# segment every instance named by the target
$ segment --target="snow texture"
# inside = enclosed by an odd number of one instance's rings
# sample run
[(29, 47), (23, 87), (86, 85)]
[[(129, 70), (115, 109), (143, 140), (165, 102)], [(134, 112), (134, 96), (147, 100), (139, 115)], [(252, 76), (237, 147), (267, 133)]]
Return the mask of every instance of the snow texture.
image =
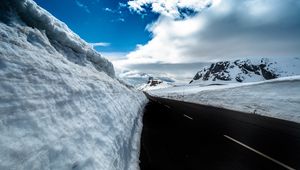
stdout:
[(252, 114), (257, 114), (286, 120), (300, 123), (300, 76), (290, 76), (292, 77), (287, 77), (259, 82), (245, 83), (233, 83), (225, 85), (213, 85), (209, 86), (189, 85), (162, 89), (158, 90), (148, 91), (151, 95), (183, 101), (195, 103), (234, 110)]
[(63, 23), (59, 21), (46, 11), (42, 9), (31, 0), (11, 0), (9, 1), (1, 1), (0, 6), (0, 169), (19, 170), (63, 169), (86, 170), (109, 170), (138, 169), (139, 143), (142, 126), (141, 120), (143, 105), (147, 102), (145, 97), (141, 93), (127, 87), (114, 78), (114, 70), (112, 64), (95, 51), (75, 34)]
[(19, 20), (20, 26), (25, 26), (33, 28), (39, 31), (40, 34), (44, 34), (43, 39), (33, 33), (28, 35), (28, 41), (37, 46), (46, 46), (49, 53), (53, 52), (53, 48), (47, 47), (50, 45), (47, 42), (51, 44), (57, 51), (61, 53), (74, 63), (83, 65), (90, 61), (94, 66), (97, 70), (106, 72), (109, 76), (114, 77), (114, 71), (113, 66), (108, 60), (104, 58), (98, 53), (93, 50), (91, 45), (90, 45), (83, 40), (77, 35), (68, 28), (65, 24), (54, 17), (31, 0), (12, 0), (8, 1), (1, 2), (0, 9), (1, 7), (1, 15), (2, 21), (6, 22), (6, 24), (12, 25), (12, 17), (15, 17), (14, 20)]

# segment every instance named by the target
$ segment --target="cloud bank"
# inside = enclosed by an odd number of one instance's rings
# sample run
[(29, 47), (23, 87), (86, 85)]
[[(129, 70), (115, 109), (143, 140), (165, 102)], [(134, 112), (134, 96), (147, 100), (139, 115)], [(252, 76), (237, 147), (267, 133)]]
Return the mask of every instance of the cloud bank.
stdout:
[[(300, 1), (296, 0), (231, 0), (197, 1), (188, 1), (181, 0), (171, 1), (165, 0), (161, 1), (157, 0), (133, 0), (128, 3), (130, 9), (139, 12), (145, 11), (146, 7), (150, 7), (152, 11), (161, 14), (158, 20), (154, 23), (148, 25), (147, 30), (151, 32), (153, 37), (149, 42), (143, 45), (138, 45), (135, 51), (129, 53), (126, 60), (122, 60), (118, 64), (124, 66), (143, 64), (163, 64), (189, 63), (200, 62), (208, 62), (233, 58), (242, 58), (254, 56), (270, 57), (277, 56), (299, 56), (300, 52)], [(183, 19), (178, 19), (181, 7), (192, 9), (199, 12), (194, 16)]]

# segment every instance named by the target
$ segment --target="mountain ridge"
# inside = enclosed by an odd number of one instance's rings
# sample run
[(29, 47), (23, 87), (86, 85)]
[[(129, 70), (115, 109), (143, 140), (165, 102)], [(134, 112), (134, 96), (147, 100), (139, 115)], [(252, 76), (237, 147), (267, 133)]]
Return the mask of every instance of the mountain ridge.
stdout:
[[(203, 68), (194, 75), (193, 79), (188, 83), (191, 84), (195, 83), (212, 84), (232, 83), (234, 82), (238, 83), (247, 82), (251, 82), (268, 80), (283, 77), (295, 75), (300, 73), (300, 71), (297, 66), (300, 66), (300, 62), (299, 58), (295, 57), (288, 62), (277, 61), (273, 59), (266, 58), (262, 58), (258, 60), (258, 58), (254, 59), (246, 59), (244, 60), (240, 59), (232, 61), (220, 61), (212, 64)], [(291, 70), (292, 67), (295, 70)]]

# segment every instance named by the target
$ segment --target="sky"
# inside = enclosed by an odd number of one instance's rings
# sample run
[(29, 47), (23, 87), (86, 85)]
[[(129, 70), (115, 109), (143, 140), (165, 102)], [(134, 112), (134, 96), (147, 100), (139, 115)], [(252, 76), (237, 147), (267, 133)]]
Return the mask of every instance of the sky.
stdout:
[(218, 61), (258, 57), (299, 57), (300, 51), (300, 0), (294, 0), (65, 0), (63, 4), (58, 0), (45, 1), (41, 0), (34, 0), (59, 19), (66, 23), (71, 29), (89, 43), (94, 43), (94, 48), (112, 61), (118, 73), (131, 71), (135, 73), (139, 72), (166, 76), (179, 81), (188, 82), (203, 65)]
[(136, 44), (146, 44), (151, 38), (150, 33), (145, 28), (148, 24), (153, 22), (158, 18), (158, 14), (152, 13), (143, 16), (131, 11), (127, 6), (127, 0), (62, 0), (53, 0), (49, 1), (41, 0), (33, 0), (39, 5), (48, 11), (57, 18), (65, 23), (76, 33), (83, 39), (89, 43), (93, 43), (96, 49), (100, 52), (128, 53), (136, 48)]

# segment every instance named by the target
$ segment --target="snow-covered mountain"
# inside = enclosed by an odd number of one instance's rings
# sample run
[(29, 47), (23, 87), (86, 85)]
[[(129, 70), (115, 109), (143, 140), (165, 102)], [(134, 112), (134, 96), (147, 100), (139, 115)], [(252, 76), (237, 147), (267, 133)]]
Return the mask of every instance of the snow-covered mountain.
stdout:
[[(119, 75), (120, 79), (133, 86), (138, 89), (143, 90), (145, 86), (146, 87), (153, 87), (159, 84), (161, 85), (164, 84), (171, 84), (175, 82), (173, 79), (166, 76), (151, 74), (138, 72), (134, 71), (124, 71), (120, 74)], [(158, 83), (153, 83), (156, 82)]]
[(146, 73), (143, 73), (134, 71), (130, 71), (126, 70), (127, 71), (124, 71), (118, 75), (120, 79), (124, 81), (130, 85), (135, 86), (133, 87), (138, 87), (148, 82), (149, 77), (153, 77), (152, 76)]
[(300, 75), (300, 58), (294, 57), (284, 58), (255, 58), (251, 59), (230, 61), (223, 61), (214, 63), (209, 66), (205, 67), (198, 72), (196, 74), (189, 84), (222, 84), (240, 82), (253, 82), (274, 79), (279, 77), (283, 77), (295, 75)]
[(139, 90), (145, 91), (158, 89), (170, 87), (174, 86), (173, 82), (165, 81), (162, 80), (158, 78), (149, 77), (148, 82), (138, 87)]
[(138, 169), (139, 143), (141, 128), (141, 112), (147, 99), (141, 93), (127, 87), (115, 78), (113, 65), (99, 54), (87, 43), (74, 33), (63, 23), (54, 17), (31, 0), (6, 0), (0, 2), (0, 169), (21, 170), (62, 169), (82, 169), (89, 170), (101, 169), (105, 170)]

